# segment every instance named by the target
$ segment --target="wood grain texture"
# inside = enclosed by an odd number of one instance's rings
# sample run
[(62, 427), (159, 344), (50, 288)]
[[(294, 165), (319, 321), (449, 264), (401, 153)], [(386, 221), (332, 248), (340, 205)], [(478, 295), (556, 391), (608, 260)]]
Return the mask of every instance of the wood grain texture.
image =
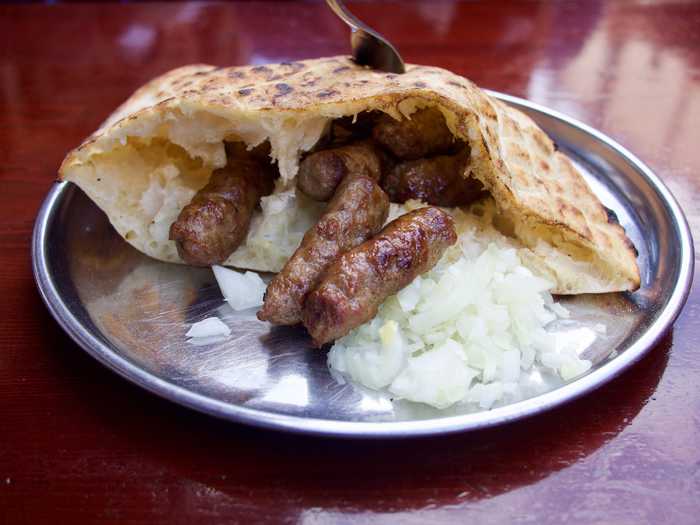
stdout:
[[(189, 62), (229, 65), (305, 58), (347, 52), (347, 31), (320, 3), (248, 3), (211, 5), (203, 3), (0, 6), (0, 320), (0, 523), (210, 523), (214, 522), (365, 523), (696, 523), (700, 505), (700, 318), (697, 286), (672, 331), (639, 364), (600, 390), (547, 414), (497, 429), (436, 439), (362, 442), (306, 438), (255, 430), (209, 418), (161, 400), (115, 376), (81, 351), (60, 329), (41, 302), (30, 273), (29, 243), (34, 217), (65, 153), (91, 132), (134, 89), (154, 75)], [(386, 2), (350, 4), (355, 13), (392, 39), (408, 61), (447, 67), (487, 87), (525, 97), (576, 117), (619, 140), (658, 172), (680, 201), (695, 233), (700, 225), (700, 7), (697, 2), (648, 2), (585, 0), (574, 2)]]

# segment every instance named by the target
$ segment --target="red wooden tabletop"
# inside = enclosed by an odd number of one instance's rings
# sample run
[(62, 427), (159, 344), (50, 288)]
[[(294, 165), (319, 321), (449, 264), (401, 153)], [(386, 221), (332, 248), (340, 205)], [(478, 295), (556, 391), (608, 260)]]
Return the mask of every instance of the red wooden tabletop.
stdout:
[[(0, 320), (0, 523), (130, 523), (293, 522), (316, 523), (358, 522), (599, 523), (697, 523), (700, 512), (700, 293), (696, 288), (675, 326), (641, 362), (596, 392), (549, 413), (500, 428), (434, 439), (360, 442), (302, 437), (257, 430), (207, 417), (152, 396), (108, 371), (77, 347), (52, 319), (38, 296), (30, 270), (29, 242), (35, 215), (65, 153), (75, 146), (142, 82), (170, 68), (195, 61), (223, 65), (272, 62), (348, 52), (348, 30), (320, 3), (245, 3), (214, 5), (200, 3), (0, 6)], [(355, 13), (392, 39), (408, 61), (446, 67), (484, 86), (524, 97), (571, 115), (613, 136), (656, 170), (681, 203), (695, 232), (700, 220), (700, 2), (583, 0), (576, 2), (384, 2), (350, 4)]]

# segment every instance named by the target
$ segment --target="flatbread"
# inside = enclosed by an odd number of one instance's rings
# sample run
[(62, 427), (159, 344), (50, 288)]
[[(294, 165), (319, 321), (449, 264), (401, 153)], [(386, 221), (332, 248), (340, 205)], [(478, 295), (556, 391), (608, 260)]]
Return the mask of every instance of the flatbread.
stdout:
[[(293, 192), (300, 156), (319, 140), (331, 119), (376, 109), (404, 119), (421, 107), (438, 107), (452, 132), (470, 145), (472, 159), (464, 175), (478, 178), (496, 201), (495, 224), (523, 244), (523, 258), (531, 270), (556, 282), (554, 292), (565, 294), (637, 290), (640, 280), (634, 247), (617, 221), (598, 200), (571, 162), (530, 118), (487, 95), (468, 80), (440, 68), (409, 65), (405, 74), (399, 75), (374, 71), (356, 65), (346, 56), (270, 65), (222, 68), (205, 65), (185, 66), (160, 76), (136, 91), (94, 134), (66, 157), (60, 169), (60, 178), (76, 183), (103, 209), (118, 232), (138, 250), (163, 261), (181, 262), (173, 242), (168, 240), (168, 228), (198, 189), (205, 185), (212, 171), (226, 163), (223, 140), (243, 140), (251, 147), (268, 139), (281, 174), (275, 194), (263, 200), (263, 213), (254, 219), (247, 241), (225, 263), (265, 271), (278, 271), (320, 209)], [(277, 239), (270, 240), (269, 220), (284, 208), (286, 221)]]

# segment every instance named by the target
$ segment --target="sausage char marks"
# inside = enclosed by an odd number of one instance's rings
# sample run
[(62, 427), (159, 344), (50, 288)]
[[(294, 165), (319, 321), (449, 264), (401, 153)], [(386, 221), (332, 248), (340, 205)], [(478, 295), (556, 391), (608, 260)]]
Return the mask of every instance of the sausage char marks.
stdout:
[(426, 108), (415, 111), (408, 119), (396, 120), (388, 114), (381, 114), (372, 132), (373, 139), (396, 157), (402, 160), (413, 160), (436, 154), (451, 153), (459, 145), (448, 127), (442, 114), (438, 109)]
[(407, 161), (398, 164), (389, 171), (382, 181), (382, 186), (392, 202), (403, 203), (411, 199), (417, 199), (432, 205), (448, 207), (454, 207), (468, 204), (484, 196), (485, 192), (480, 182), (473, 177), (465, 178), (463, 174), (467, 168), (469, 157), (469, 149), (454, 155), (440, 155), (430, 158)]
[(274, 171), (269, 163), (265, 161), (264, 147), (249, 153), (242, 143), (226, 144), (227, 158), (227, 165), (213, 172), (206, 186), (199, 190), (188, 205), (182, 209), (177, 219), (170, 227), (169, 239), (175, 241), (179, 255), (186, 263), (197, 266), (209, 266), (222, 263), (243, 241), (247, 234), (253, 212), (260, 200), (261, 196), (271, 193), (274, 185)]
[(291, 325), (300, 323), (303, 303), (307, 295), (317, 284), (325, 269), (343, 253), (360, 244), (379, 231), (386, 220), (389, 208), (389, 199), (373, 179), (363, 176), (353, 176), (343, 179), (326, 211), (319, 221), (305, 234), (299, 247), (281, 270), (269, 284), (265, 294), (263, 307), (257, 314), (259, 319), (282, 325)]
[(370, 142), (362, 141), (343, 146), (314, 152), (304, 158), (300, 165), (297, 183), (298, 188), (311, 198), (318, 201), (326, 201), (330, 199), (341, 181), (350, 174), (354, 176), (365, 176), (377, 182), (380, 180), (382, 172), (382, 160), (380, 152)]
[(376, 236), (342, 255), (327, 269), (315, 290), (307, 296), (303, 310), (303, 323), (312, 337), (314, 344), (319, 347), (346, 334), (351, 330), (374, 317), (380, 304), (389, 296), (396, 293), (406, 286), (417, 276), (430, 270), (439, 260), (447, 248), (455, 243), (457, 238), (453, 220), (450, 215), (437, 208), (427, 207), (410, 212), (392, 221)]

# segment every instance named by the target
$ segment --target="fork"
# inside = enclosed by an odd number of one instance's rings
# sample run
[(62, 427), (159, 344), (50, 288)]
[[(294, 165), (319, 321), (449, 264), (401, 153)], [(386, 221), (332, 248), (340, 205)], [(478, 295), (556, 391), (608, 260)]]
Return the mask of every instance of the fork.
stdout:
[(368, 66), (373, 69), (399, 74), (405, 72), (405, 65), (397, 50), (388, 40), (355, 17), (347, 8), (341, 0), (326, 0), (327, 4), (335, 14), (351, 28), (351, 45), (353, 57), (356, 63)]

